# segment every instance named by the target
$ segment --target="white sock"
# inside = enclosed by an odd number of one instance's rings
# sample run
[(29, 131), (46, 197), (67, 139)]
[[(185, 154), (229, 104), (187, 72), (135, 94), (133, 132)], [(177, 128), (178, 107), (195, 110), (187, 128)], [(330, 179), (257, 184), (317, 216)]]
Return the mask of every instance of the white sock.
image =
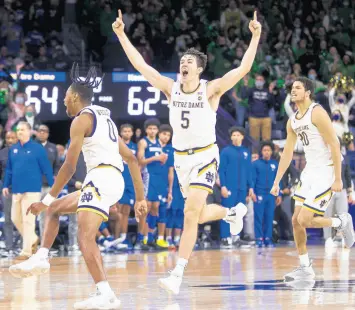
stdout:
[(121, 232), (120, 237), (126, 239), (127, 234), (126, 233), (122, 233)]
[(46, 258), (44, 259), (48, 258), (49, 253), (49, 249), (45, 248), (42, 248), (42, 247), (37, 251), (36, 255), (41, 258)]
[(184, 270), (187, 265), (188, 262), (189, 261), (183, 258), (179, 258), (177, 262), (177, 264), (173, 271), (173, 273), (175, 276), (182, 277), (183, 275)]
[(147, 244), (148, 238), (148, 236), (144, 236), (144, 240), (143, 238), (145, 244), (146, 242)]
[(331, 218), (332, 222), (332, 225), (331, 226), (335, 228), (338, 228), (341, 224), (341, 220), (338, 218)]
[(174, 242), (179, 242), (180, 240), (180, 236), (175, 236), (174, 238)]
[(172, 237), (171, 236), (167, 236), (166, 240), (168, 241), (172, 241)]
[(98, 239), (99, 241), (105, 239), (105, 237), (101, 235)]
[(164, 240), (164, 236), (158, 236), (158, 240)]
[(108, 282), (109, 281), (101, 281), (96, 284), (96, 286), (100, 293), (104, 294), (107, 293), (111, 292), (112, 290)]
[(310, 265), (310, 261), (309, 258), (308, 253), (307, 253), (303, 255), (299, 255), (300, 263), (301, 266), (308, 266)]

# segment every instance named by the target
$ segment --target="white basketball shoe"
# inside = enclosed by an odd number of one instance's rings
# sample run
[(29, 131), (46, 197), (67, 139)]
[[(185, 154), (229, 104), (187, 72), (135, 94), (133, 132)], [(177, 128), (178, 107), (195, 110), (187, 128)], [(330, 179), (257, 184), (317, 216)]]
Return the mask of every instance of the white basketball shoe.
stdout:
[(300, 266), (296, 268), (296, 269), (289, 273), (288, 273), (284, 276), (284, 280), (287, 282), (292, 281), (309, 280), (313, 280), (315, 278), (315, 274), (311, 263), (309, 266)]
[(174, 269), (172, 272), (171, 270), (169, 277), (159, 279), (158, 282), (159, 286), (169, 292), (175, 294), (173, 295), (178, 295), (180, 290), (180, 288), (182, 281), (182, 277), (179, 275), (174, 274)]
[(91, 294), (89, 298), (85, 300), (80, 302), (76, 302), (74, 305), (74, 309), (98, 310), (110, 310), (119, 309), (121, 302), (115, 295), (113, 291), (108, 292), (104, 294), (103, 294), (98, 290), (96, 290), (96, 292), (92, 294)]
[(229, 223), (230, 225), (230, 231), (231, 235), (237, 235), (242, 231), (243, 227), (243, 217), (246, 215), (247, 211), (247, 207), (242, 203), (238, 203), (236, 206), (228, 210), (228, 212), (226, 216), (223, 220)]
[(355, 241), (354, 230), (352, 216), (348, 213), (343, 213), (338, 215), (338, 217), (341, 221), (341, 225), (337, 228), (336, 229), (341, 232), (344, 238), (344, 243), (347, 248), (351, 248), (353, 245)]
[(13, 265), (9, 267), (9, 271), (14, 277), (21, 278), (26, 278), (31, 276), (40, 275), (48, 272), (50, 268), (50, 264), (47, 256), (47, 258), (40, 257), (37, 253), (33, 255), (27, 260), (18, 264)]

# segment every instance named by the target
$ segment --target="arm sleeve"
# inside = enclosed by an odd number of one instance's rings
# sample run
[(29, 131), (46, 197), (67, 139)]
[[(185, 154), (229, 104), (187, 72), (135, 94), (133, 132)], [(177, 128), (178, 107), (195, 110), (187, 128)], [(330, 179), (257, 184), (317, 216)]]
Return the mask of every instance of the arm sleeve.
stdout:
[(38, 147), (37, 155), (38, 153), (38, 161), (42, 175), (44, 174), (50, 187), (52, 186), (54, 182), (53, 175), (53, 168), (52, 168), (49, 160), (45, 150), (40, 144)]
[(8, 188), (12, 183), (12, 163), (10, 153), (11, 149), (9, 149), (9, 154), (8, 158), (7, 163), (5, 174), (5, 178), (3, 186), (3, 188)]
[(226, 178), (228, 159), (227, 150), (225, 149), (223, 149), (221, 153), (220, 163), (219, 170), (219, 174), (221, 187), (226, 186)]

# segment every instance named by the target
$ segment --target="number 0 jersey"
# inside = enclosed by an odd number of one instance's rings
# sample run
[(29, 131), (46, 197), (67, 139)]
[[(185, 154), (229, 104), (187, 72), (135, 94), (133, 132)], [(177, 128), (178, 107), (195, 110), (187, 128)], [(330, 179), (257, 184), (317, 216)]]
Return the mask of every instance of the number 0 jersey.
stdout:
[(117, 127), (110, 117), (111, 112), (106, 108), (96, 105), (91, 105), (84, 108), (79, 112), (77, 116), (83, 113), (89, 113), (93, 115), (94, 119), (92, 132), (90, 136), (84, 138), (82, 150), (88, 171), (100, 165), (111, 165), (117, 168), (123, 173), (123, 163), (122, 158), (119, 152), (118, 135)]
[(216, 139), (215, 129), (216, 121), (216, 112), (211, 107), (208, 101), (207, 94), (207, 80), (200, 80), (200, 84), (197, 90), (191, 93), (183, 93), (182, 86), (179, 81), (174, 82), (171, 93), (171, 100), (169, 106), (170, 109), (169, 114), (170, 123), (173, 129), (173, 135), (172, 144), (174, 149), (179, 150), (184, 150), (202, 147), (215, 143)]
[(313, 102), (309, 107), (305, 114), (301, 117), (299, 117), (299, 113), (298, 111), (291, 116), (291, 126), (293, 130), (296, 134), (298, 139), (302, 142), (305, 154), (307, 165), (307, 167), (320, 167), (329, 165), (333, 165), (330, 149), (319, 132), (316, 126), (313, 125), (312, 120), (312, 112), (315, 106), (319, 105)]

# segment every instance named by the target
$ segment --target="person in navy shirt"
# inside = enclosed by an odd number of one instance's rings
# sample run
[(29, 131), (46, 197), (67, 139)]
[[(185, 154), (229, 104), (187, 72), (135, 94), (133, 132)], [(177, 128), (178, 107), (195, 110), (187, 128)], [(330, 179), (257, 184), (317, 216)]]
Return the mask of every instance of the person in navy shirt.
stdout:
[(31, 133), (31, 127), (29, 123), (25, 122), (20, 122), (17, 127), (17, 134), (19, 141), (9, 149), (9, 153), (4, 182), (3, 194), (6, 198), (9, 194), (9, 187), (11, 187), (13, 195), (11, 219), (23, 238), (23, 246), (22, 251), (18, 257), (19, 260), (24, 260), (29, 258), (32, 254), (34, 246), (38, 244), (39, 239), (35, 232), (35, 217), (32, 213), (26, 214), (26, 213), (31, 204), (40, 201), (41, 197), (42, 177), (44, 174), (50, 187), (54, 184), (53, 173), (53, 169), (48, 158), (45, 148), (40, 144), (30, 139)]
[[(220, 161), (219, 174), (221, 187), (222, 205), (227, 208), (231, 208), (240, 203), (246, 204), (246, 198), (251, 197), (255, 199), (252, 173), (251, 156), (249, 150), (245, 147), (242, 144), (245, 134), (245, 130), (240, 127), (231, 127), (229, 132), (232, 144), (224, 148), (221, 153)], [(221, 219), (220, 225), (221, 248), (230, 248), (233, 246), (230, 232), (229, 224)], [(240, 244), (239, 239), (236, 245)]]
[[(152, 232), (148, 233), (148, 229), (151, 231), (155, 229), (158, 219), (160, 199), (159, 198), (161, 186), (160, 183), (160, 177), (162, 170), (162, 166), (167, 162), (168, 156), (163, 151), (157, 136), (158, 134), (160, 123), (158, 119), (149, 119), (144, 122), (144, 127), (147, 135), (138, 142), (138, 153), (137, 155), (140, 166), (146, 169), (147, 181), (145, 185), (146, 189), (146, 197), (149, 213), (146, 219), (140, 219), (138, 237), (135, 249), (149, 250), (150, 247), (155, 247), (153, 234)], [(147, 227), (145, 224), (147, 221)]]
[(174, 176), (174, 162), (173, 157), (174, 151), (171, 144), (169, 142), (172, 136), (172, 130), (171, 126), (167, 124), (162, 124), (159, 129), (159, 141), (162, 147), (163, 152), (167, 154), (168, 158), (166, 162), (162, 167), (161, 180), (161, 187), (160, 192), (161, 192), (159, 209), (158, 226), (158, 234), (157, 247), (160, 248), (165, 249), (169, 247), (168, 242), (164, 240), (164, 237), (167, 220), (167, 205), (171, 202), (172, 198), (172, 192)]
[[(116, 233), (120, 232), (120, 237), (125, 239), (124, 243), (128, 245), (128, 249), (132, 247), (127, 238), (128, 226), (128, 221), (131, 208), (133, 208), (135, 203), (135, 195), (133, 183), (127, 163), (124, 162), (124, 167), (123, 176), (125, 184), (125, 189), (122, 197), (119, 202), (118, 211), (118, 216), (119, 220), (115, 222), (117, 226)], [(120, 136), (127, 146), (132, 152), (135, 156), (137, 153), (137, 144), (131, 141), (133, 134), (134, 127), (130, 124), (123, 124), (120, 128)]]
[[(261, 146), (261, 158), (252, 163), (253, 171), (253, 175), (254, 191), (256, 196), (256, 200), (254, 204), (254, 221), (256, 244), (259, 247), (265, 246), (269, 247), (273, 247), (272, 237), (274, 213), (275, 209), (275, 197), (270, 193), (278, 168), (278, 161), (271, 159), (273, 152), (273, 144), (270, 142), (263, 142)], [(276, 204), (277, 206), (281, 204), (282, 200), (281, 196), (276, 197)]]

